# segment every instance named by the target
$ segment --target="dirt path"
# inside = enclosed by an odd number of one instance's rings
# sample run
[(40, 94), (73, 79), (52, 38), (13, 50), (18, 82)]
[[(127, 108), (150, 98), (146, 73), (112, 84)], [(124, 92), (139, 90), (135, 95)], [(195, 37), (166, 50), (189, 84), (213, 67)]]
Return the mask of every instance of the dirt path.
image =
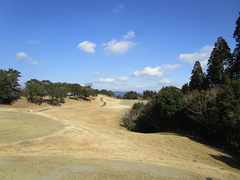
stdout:
[[(29, 140), (30, 146), (25, 146), (17, 142), (10, 145), (4, 145), (0, 146), (0, 177), (8, 177), (8, 179), (14, 179), (14, 177), (22, 177), (22, 179), (31, 179), (32, 176), (36, 179), (78, 179), (77, 177), (88, 179), (172, 179), (204, 179), (208, 178), (217, 179), (240, 179), (240, 172), (237, 163), (230, 156), (212, 148), (191, 140), (187, 137), (164, 133), (144, 134), (130, 132), (119, 125), (119, 121), (124, 112), (134, 103), (133, 101), (112, 99), (104, 96), (98, 96), (95, 101), (87, 102), (80, 102), (72, 100), (66, 100), (66, 103), (60, 107), (52, 107), (47, 105), (27, 107), (33, 111), (29, 113), (47, 116), (56, 120), (63, 124), (66, 128), (53, 134)], [(99, 107), (103, 105), (103, 99), (106, 103), (104, 107)], [(31, 167), (30, 173), (26, 168)], [(13, 170), (16, 174), (10, 175)], [(21, 169), (17, 169), (21, 163)], [(25, 178), (28, 173), (29, 178)]]

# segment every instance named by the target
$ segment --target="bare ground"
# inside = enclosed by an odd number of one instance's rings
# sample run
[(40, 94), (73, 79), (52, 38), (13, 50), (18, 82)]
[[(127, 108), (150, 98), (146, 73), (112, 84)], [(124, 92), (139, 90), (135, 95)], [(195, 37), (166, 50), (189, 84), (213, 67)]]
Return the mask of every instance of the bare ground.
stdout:
[[(161, 133), (145, 134), (130, 132), (118, 124), (122, 114), (135, 102), (126, 100), (119, 100), (102, 96), (98, 96), (95, 100), (89, 102), (66, 99), (66, 103), (59, 107), (54, 107), (47, 104), (41, 106), (30, 104), (24, 98), (10, 106), (0, 106), (2, 110), (10, 108), (14, 108), (15, 112), (22, 108), (26, 108), (31, 110), (30, 114), (44, 116), (48, 118), (54, 119), (54, 122), (60, 123), (64, 126), (57, 131), (36, 137), (27, 139), (19, 139), (14, 142), (0, 145), (0, 177), (7, 179), (110, 179), (204, 179), (208, 178), (215, 179), (240, 179), (240, 174), (239, 165), (235, 159), (219, 150), (192, 140), (185, 136), (181, 136), (171, 133)], [(101, 97), (107, 106), (102, 107)], [(16, 114), (16, 118), (20, 116)]]

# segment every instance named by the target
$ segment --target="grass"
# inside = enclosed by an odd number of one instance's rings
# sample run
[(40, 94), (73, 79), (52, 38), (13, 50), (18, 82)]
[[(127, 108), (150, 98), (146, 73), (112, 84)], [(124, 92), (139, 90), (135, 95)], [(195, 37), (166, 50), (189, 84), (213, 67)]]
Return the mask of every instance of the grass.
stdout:
[[(131, 132), (120, 126), (119, 121), (125, 111), (129, 109), (137, 101), (121, 100), (111, 98), (104, 96), (98, 96), (95, 100), (89, 101), (78, 101), (70, 99), (66, 99), (66, 103), (60, 107), (52, 106), (44, 103), (40, 106), (27, 103), (23, 98), (17, 102), (10, 106), (0, 106), (4, 108), (27, 108), (31, 109), (31, 113), (9, 112), (0, 112), (0, 179), (91, 179), (167, 179), (163, 177), (153, 174), (165, 169), (160, 167), (174, 168), (173, 172), (166, 173), (170, 175), (179, 170), (191, 176), (191, 179), (204, 179), (208, 178), (217, 179), (240, 179), (240, 172), (239, 168), (230, 156), (211, 147), (193, 140), (187, 136), (181, 135), (174, 133), (152, 133), (146, 134)], [(175, 179), (187, 179), (180, 174)], [(102, 107), (101, 97), (107, 106)], [(58, 132), (63, 126), (63, 122), (66, 128), (62, 131)], [(50, 119), (45, 117), (52, 117), (57, 120)], [(168, 180), (176, 177), (167, 177)], [(157, 165), (156, 170), (152, 165)], [(116, 159), (119, 162), (111, 162)], [(48, 134), (52, 136), (46, 138)]]
[(30, 139), (33, 139), (39, 137), (48, 135), (63, 129), (64, 126), (59, 122), (53, 120), (49, 118), (32, 114), (30, 113), (14, 112), (0, 111), (0, 144), (4, 144), (8, 143)]
[(23, 112), (30, 112), (30, 109), (26, 108), (0, 108), (0, 112), (3, 111), (17, 112), (20, 112), (18, 113)]

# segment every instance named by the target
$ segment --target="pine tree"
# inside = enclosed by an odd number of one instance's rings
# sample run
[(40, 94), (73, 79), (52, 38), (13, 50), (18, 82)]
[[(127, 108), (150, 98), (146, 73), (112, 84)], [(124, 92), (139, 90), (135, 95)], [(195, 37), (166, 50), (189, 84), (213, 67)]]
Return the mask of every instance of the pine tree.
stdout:
[(208, 61), (207, 78), (208, 82), (210, 86), (211, 87), (215, 86), (219, 86), (223, 84), (224, 83), (225, 73), (225, 65), (229, 64), (230, 60), (231, 62), (232, 55), (230, 51), (230, 49), (227, 43), (223, 37), (219, 37), (212, 52), (210, 57)]
[(182, 90), (181, 88), (183, 94), (185, 95), (189, 93), (190, 92), (189, 88), (189, 84), (187, 83), (186, 83), (182, 86)]
[(235, 38), (236, 42), (237, 43), (235, 48), (234, 50), (233, 57), (233, 61), (231, 65), (232, 73), (234, 78), (239, 78), (240, 76), (240, 16), (239, 16), (236, 22), (236, 26), (233, 36)]
[(192, 71), (192, 75), (190, 79), (191, 80), (189, 84), (189, 87), (191, 91), (194, 90), (199, 90), (199, 91), (203, 89), (204, 89), (204, 84), (206, 76), (205, 73), (203, 73), (201, 65), (199, 61), (196, 61), (194, 65), (194, 67)]

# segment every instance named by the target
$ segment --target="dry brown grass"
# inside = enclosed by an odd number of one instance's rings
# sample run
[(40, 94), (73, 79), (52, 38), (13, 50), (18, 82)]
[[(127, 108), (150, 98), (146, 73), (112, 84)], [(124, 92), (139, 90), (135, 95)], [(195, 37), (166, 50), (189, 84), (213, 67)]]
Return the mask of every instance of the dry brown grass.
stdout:
[[(39, 137), (30, 140), (33, 146), (26, 147), (18, 143), (11, 143), (10, 145), (0, 146), (0, 156), (15, 156), (17, 153), (19, 157), (26, 156), (38, 157), (41, 156), (52, 156), (56, 157), (55, 162), (58, 163), (57, 158), (64, 157), (67, 162), (68, 158), (65, 155), (87, 159), (94, 159), (101, 162), (105, 159), (113, 159), (123, 161), (127, 161), (178, 169), (187, 174), (194, 179), (203, 179), (210, 177), (213, 179), (240, 179), (240, 171), (236, 162), (228, 155), (208, 146), (192, 140), (185, 136), (180, 136), (172, 133), (161, 133), (145, 134), (130, 132), (119, 125), (119, 120), (124, 113), (134, 102), (126, 100), (119, 100), (103, 96), (99, 96), (93, 101), (89, 102), (67, 99), (65, 104), (60, 107), (55, 107), (44, 104), (40, 106), (29, 104), (23, 99), (10, 107), (20, 108), (30, 108), (33, 114), (41, 115), (52, 118), (63, 124), (65, 127), (64, 131), (60, 131), (44, 137)], [(103, 104), (99, 99), (102, 97), (107, 104), (103, 107), (99, 107)]]

